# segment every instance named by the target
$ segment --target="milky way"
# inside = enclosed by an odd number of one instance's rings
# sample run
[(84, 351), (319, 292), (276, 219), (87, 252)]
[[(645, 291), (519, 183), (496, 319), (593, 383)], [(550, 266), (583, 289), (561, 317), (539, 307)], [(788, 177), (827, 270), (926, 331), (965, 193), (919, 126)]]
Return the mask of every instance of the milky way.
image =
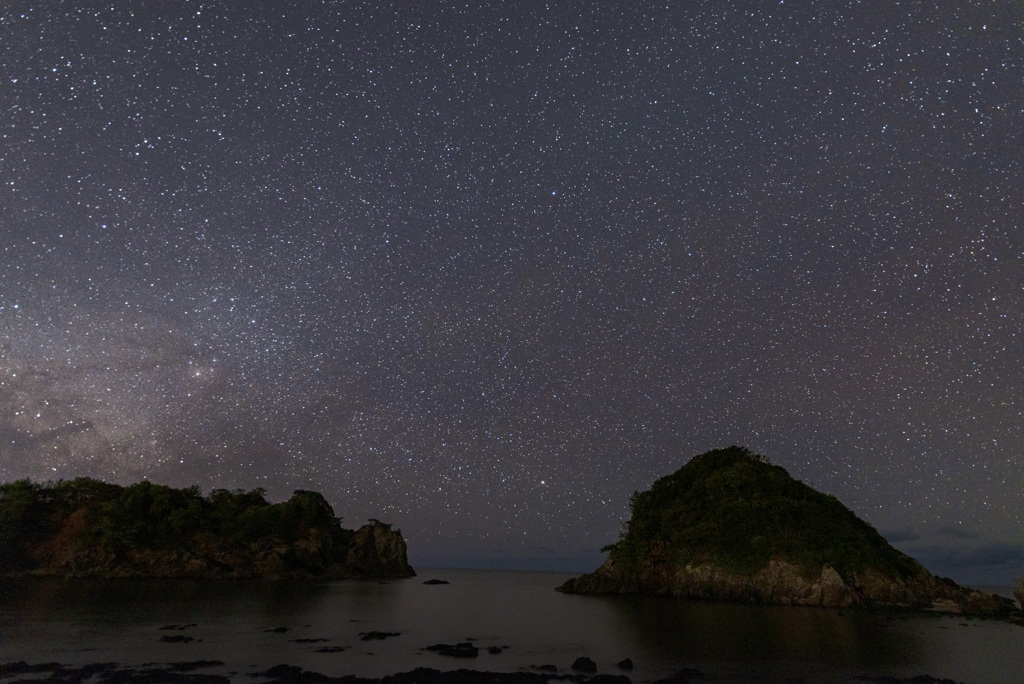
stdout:
[(1024, 569), (1024, 427), (1022, 317), (1024, 313), (1024, 9), (1016, 2), (846, 2), (113, 3), (5, 3), (0, 15), (0, 479), (52, 480), (87, 475), (125, 484), (144, 478), (176, 486), (263, 488), (277, 501), (299, 488), (321, 490), (351, 527), (372, 515), (402, 528), (416, 564), (580, 569), (595, 565), (628, 516), (628, 496), (709, 448), (743, 444), (841, 501), (931, 568), (967, 582), (1006, 584)]

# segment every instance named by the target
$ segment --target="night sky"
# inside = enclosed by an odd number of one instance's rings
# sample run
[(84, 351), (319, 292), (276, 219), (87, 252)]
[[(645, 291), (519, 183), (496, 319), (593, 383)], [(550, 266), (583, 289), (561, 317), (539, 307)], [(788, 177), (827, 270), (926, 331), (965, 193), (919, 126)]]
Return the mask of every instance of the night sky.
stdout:
[(744, 445), (842, 502), (934, 572), (976, 584), (1009, 584), (1024, 568), (1024, 9), (1012, 0), (548, 2), (74, 2), (0, 5), (0, 480), (97, 477), (125, 485), (143, 478), (174, 486), (264, 488), (273, 502), (304, 488), (323, 492), (349, 528), (375, 516), (402, 529), (413, 565), (592, 570), (628, 516), (628, 496), (710, 448)]

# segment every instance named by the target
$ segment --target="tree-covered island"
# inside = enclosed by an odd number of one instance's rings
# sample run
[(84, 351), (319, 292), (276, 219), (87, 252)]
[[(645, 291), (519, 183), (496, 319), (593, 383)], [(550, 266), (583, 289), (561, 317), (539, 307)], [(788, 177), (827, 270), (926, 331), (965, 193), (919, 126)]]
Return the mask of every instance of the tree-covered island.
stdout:
[(357, 530), (344, 529), (329, 503), (317, 492), (298, 490), (285, 502), (269, 504), (260, 488), (252, 491), (216, 489), (204, 497), (197, 486), (177, 489), (144, 481), (125, 487), (88, 478), (39, 484), (24, 480), (0, 485), (0, 575), (111, 577), (282, 578), (406, 577), (416, 575), (407, 560), (406, 546), (400, 532), (375, 520)]
[(656, 481), (650, 490), (631, 496), (631, 517), (619, 540), (606, 548), (608, 559), (597, 571), (568, 581), (558, 590), (570, 593), (648, 593), (690, 598), (736, 600), (795, 605), (842, 607), (859, 605), (896, 606), (965, 613), (1010, 614), (1015, 608), (1013, 600), (961, 587), (951, 580), (935, 577), (914, 559), (893, 548), (872, 526), (858, 518), (833, 496), (821, 493), (790, 476), (786, 470), (739, 446), (698, 455), (676, 472)]

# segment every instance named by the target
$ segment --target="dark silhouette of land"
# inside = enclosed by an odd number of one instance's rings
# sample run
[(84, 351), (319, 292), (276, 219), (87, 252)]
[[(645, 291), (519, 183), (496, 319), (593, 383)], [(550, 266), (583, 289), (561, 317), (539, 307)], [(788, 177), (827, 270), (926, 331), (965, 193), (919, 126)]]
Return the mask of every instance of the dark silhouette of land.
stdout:
[(0, 575), (119, 577), (259, 578), (270, 579), (295, 578), (406, 577), (416, 575), (407, 560), (406, 546), (400, 532), (374, 520), (357, 530), (344, 529), (328, 503), (320, 493), (298, 490), (285, 502), (270, 504), (259, 489), (250, 491), (217, 489), (204, 498), (197, 487), (177, 489), (145, 481), (125, 487), (85, 478), (38, 485), (27, 480), (0, 485)]
[(605, 563), (594, 572), (566, 582), (559, 591), (584, 594), (645, 593), (691, 598), (717, 599), (831, 607), (874, 606), (903, 607), (978, 614), (1008, 615), (1016, 611), (1012, 600), (961, 587), (951, 580), (935, 577), (913, 559), (892, 547), (881, 535), (832, 496), (820, 493), (793, 478), (782, 468), (739, 446), (698, 455), (676, 472), (655, 482), (649, 491), (632, 494), (630, 522), (618, 541), (605, 549), (611, 551)]

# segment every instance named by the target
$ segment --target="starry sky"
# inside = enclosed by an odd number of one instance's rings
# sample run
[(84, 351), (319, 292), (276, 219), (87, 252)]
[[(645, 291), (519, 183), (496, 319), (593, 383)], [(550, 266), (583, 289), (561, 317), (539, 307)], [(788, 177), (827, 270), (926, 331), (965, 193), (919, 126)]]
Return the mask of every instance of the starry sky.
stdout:
[(1024, 6), (1012, 0), (545, 2), (75, 2), (0, 5), (0, 480), (96, 477), (124, 485), (144, 478), (174, 486), (265, 488), (270, 500), (285, 500), (295, 488), (322, 491), (350, 528), (373, 516), (402, 528), (413, 565), (592, 570), (628, 516), (628, 497), (708, 449), (742, 444), (838, 499), (933, 571), (969, 583), (1006, 585), (1024, 571), (1024, 185)]

